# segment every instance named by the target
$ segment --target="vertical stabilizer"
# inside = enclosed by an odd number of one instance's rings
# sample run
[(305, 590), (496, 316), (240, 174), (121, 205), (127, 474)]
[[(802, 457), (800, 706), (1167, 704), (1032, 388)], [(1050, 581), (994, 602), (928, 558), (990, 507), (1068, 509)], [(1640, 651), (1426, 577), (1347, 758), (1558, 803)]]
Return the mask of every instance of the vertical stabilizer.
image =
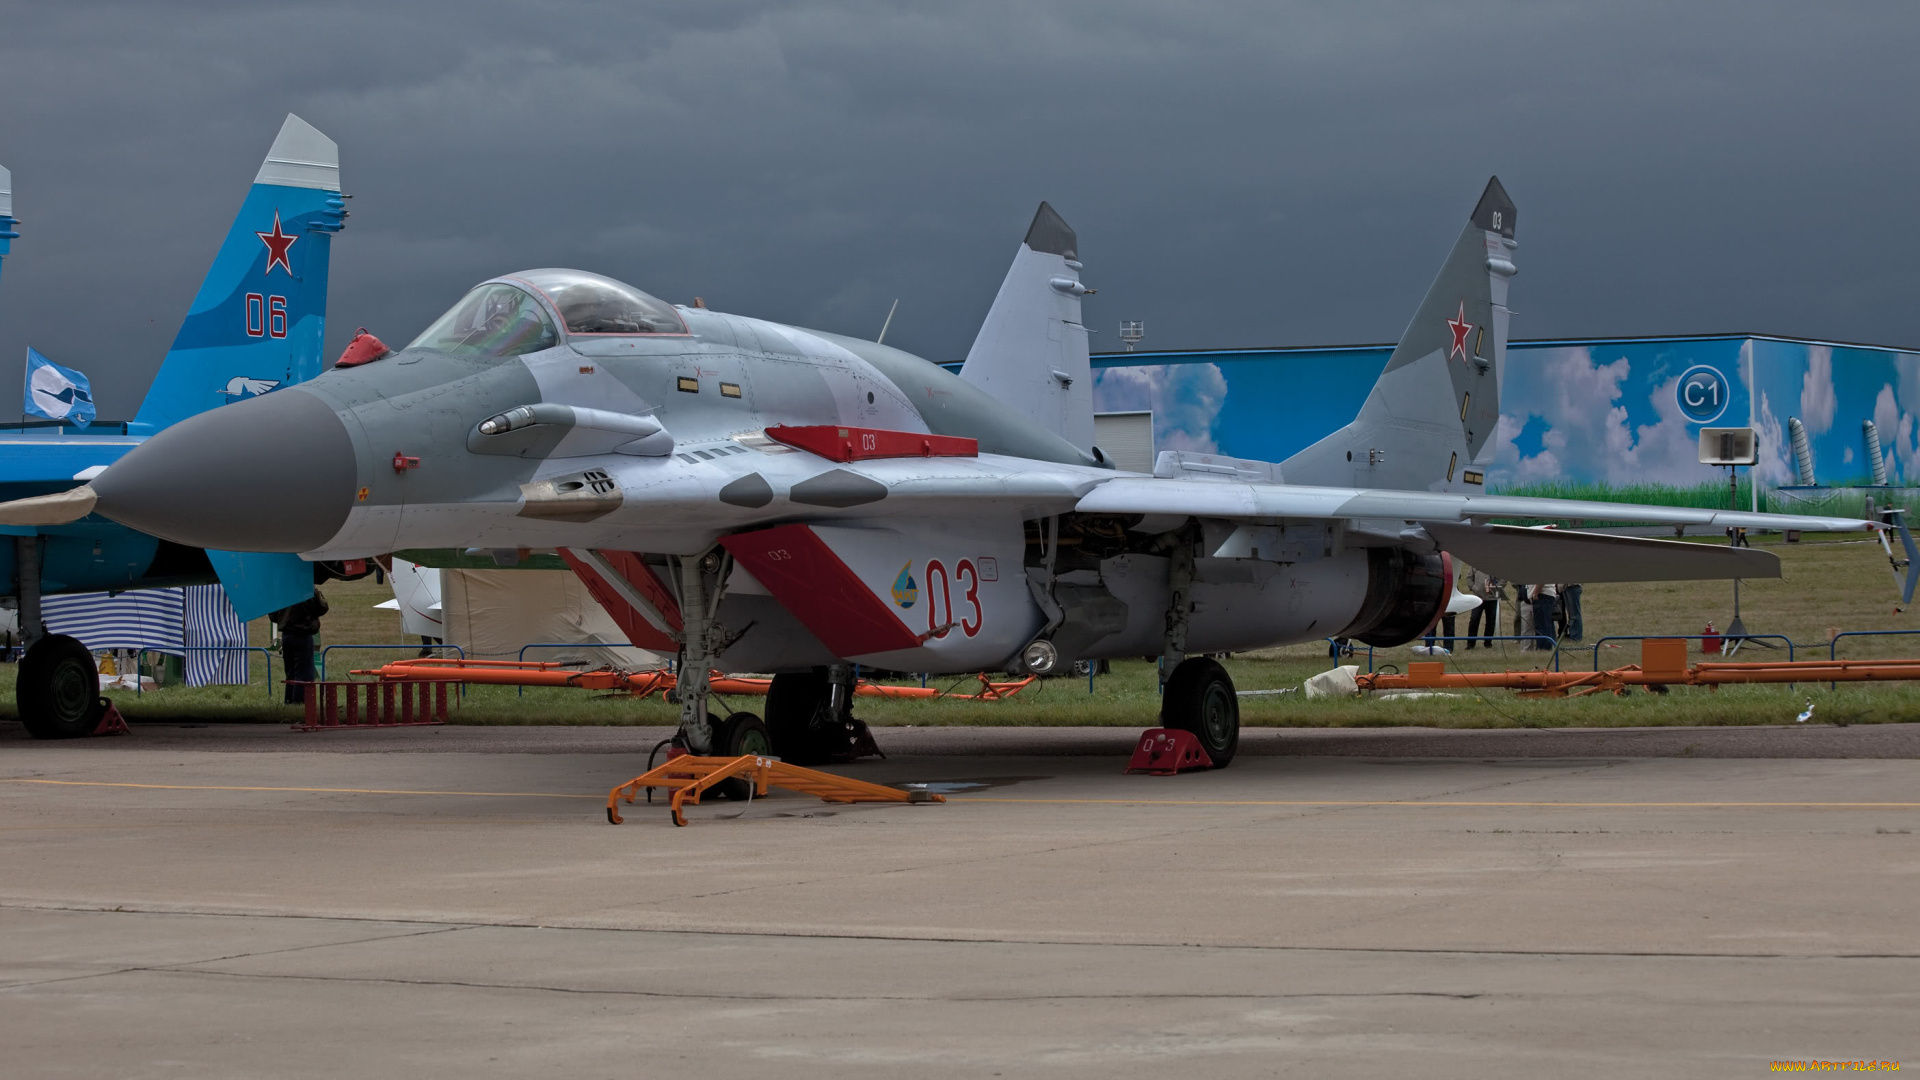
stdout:
[(1094, 439), (1092, 393), (1088, 336), (1081, 317), (1081, 297), (1094, 291), (1080, 283), (1076, 234), (1048, 203), (1042, 202), (961, 370), (959, 376), (1009, 408), (1067, 439), (1082, 450), (1091, 450)]
[(231, 228), (134, 420), (150, 433), (208, 409), (315, 377), (321, 371), (331, 235), (341, 229), (346, 215), (340, 189), (337, 145), (318, 130), (290, 113), (263, 162)]
[(1496, 177), (1490, 179), (1465, 228), (1354, 421), (1282, 463), (1282, 475), (1287, 483), (1474, 493), (1483, 491), (1485, 474), (1497, 447), (1500, 382), (1505, 360), (1510, 313), (1506, 303), (1509, 280), (1514, 273), (1515, 206)]

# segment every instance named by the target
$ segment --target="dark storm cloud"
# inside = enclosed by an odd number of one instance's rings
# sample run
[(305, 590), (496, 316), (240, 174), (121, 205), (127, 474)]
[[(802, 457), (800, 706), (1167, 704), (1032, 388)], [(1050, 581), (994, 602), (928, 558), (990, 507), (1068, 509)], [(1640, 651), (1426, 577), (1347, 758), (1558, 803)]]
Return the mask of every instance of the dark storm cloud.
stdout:
[(328, 356), (360, 325), (405, 341), (475, 280), (516, 268), (561, 264), (606, 271), (669, 298), (870, 337), (897, 297), (903, 299), (889, 340), (941, 361), (962, 357), (1037, 201), (1049, 198), (1080, 232), (1100, 350), (1120, 318), (1146, 318), (1155, 347), (1378, 341), (1396, 338), (1489, 173), (1499, 172), (1521, 208), (1515, 334), (1527, 336), (1742, 330), (1920, 344), (1914, 304), (1911, 96), (1904, 70), (1920, 19), (1908, 5), (1690, 4), (858, 3), (392, 3), (273, 6), (221, 3), (12, 5), (0, 12), (0, 163), (12, 167), (23, 233), (0, 281), (0, 371), (17, 371), (26, 342), (94, 375), (106, 415), (131, 413), (283, 114), (295, 111), (339, 141), (354, 218), (335, 246)]

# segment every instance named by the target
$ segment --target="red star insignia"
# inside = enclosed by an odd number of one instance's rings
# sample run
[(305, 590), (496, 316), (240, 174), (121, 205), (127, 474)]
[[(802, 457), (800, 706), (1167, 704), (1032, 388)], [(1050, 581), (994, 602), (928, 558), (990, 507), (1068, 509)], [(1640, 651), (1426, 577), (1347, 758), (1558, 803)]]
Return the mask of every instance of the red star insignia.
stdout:
[(1474, 329), (1473, 325), (1464, 320), (1464, 304), (1462, 300), (1459, 313), (1455, 319), (1444, 320), (1452, 334), (1452, 343), (1448, 355), (1449, 359), (1456, 354), (1465, 359), (1465, 345), (1468, 334)]
[(299, 238), (299, 234), (287, 234), (283, 232), (279, 215), (276, 208), (272, 232), (255, 232), (269, 250), (269, 259), (265, 272), (269, 275), (276, 264), (285, 269), (291, 277), (291, 268), (288, 259), (288, 252), (292, 244)]

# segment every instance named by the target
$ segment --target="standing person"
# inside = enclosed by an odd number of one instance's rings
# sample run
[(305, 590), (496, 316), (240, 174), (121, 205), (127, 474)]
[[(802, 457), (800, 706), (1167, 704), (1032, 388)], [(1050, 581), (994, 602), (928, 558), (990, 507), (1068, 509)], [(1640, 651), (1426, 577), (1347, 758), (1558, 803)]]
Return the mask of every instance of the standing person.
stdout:
[(1470, 568), (1468, 576), (1468, 591), (1482, 600), (1482, 604), (1470, 613), (1466, 649), (1474, 649), (1477, 638), (1481, 637), (1481, 626), (1484, 617), (1484, 638), (1482, 643), (1490, 649), (1497, 632), (1497, 625), (1499, 602), (1503, 589), (1500, 581), (1477, 568)]
[(1561, 585), (1560, 589), (1562, 604), (1566, 614), (1566, 627), (1565, 636), (1571, 641), (1581, 641), (1583, 636), (1583, 622), (1581, 610), (1581, 598), (1583, 586), (1577, 583)]
[(1513, 637), (1521, 640), (1518, 645), (1524, 649), (1531, 648), (1535, 643), (1528, 639), (1533, 631), (1532, 615), (1533, 609), (1528, 585), (1516, 583), (1516, 601), (1514, 605), (1513, 628)]
[(314, 646), (321, 619), (329, 610), (326, 600), (316, 586), (313, 596), (299, 603), (271, 613), (269, 618), (280, 631), (284, 665), (285, 703), (290, 704), (304, 704), (306, 686), (301, 684), (315, 680)]
[[(1536, 639), (1557, 637), (1556, 617), (1558, 610), (1557, 586), (1553, 584), (1540, 584), (1532, 587), (1533, 628), (1531, 632)], [(1537, 640), (1530, 644), (1535, 648), (1548, 648), (1545, 644)]]

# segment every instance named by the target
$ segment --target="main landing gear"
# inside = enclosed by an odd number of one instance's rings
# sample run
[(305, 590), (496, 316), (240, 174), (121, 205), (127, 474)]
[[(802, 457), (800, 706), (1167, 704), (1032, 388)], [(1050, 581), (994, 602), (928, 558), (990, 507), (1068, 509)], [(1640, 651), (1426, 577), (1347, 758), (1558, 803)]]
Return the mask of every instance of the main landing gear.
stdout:
[(92, 734), (100, 725), (107, 703), (101, 696), (96, 666), (91, 652), (79, 641), (67, 635), (52, 634), (40, 637), (28, 649), (18, 666), (16, 696), (19, 717), (29, 734), (40, 739), (76, 738)]
[(1190, 540), (1169, 552), (1169, 605), (1165, 618), (1162, 659), (1163, 669), (1161, 725), (1192, 732), (1217, 769), (1228, 765), (1237, 752), (1240, 725), (1237, 696), (1232, 680), (1221, 665), (1208, 657), (1186, 655), (1190, 616), (1193, 609), (1191, 594), (1195, 579), (1195, 544)]
[(21, 639), (28, 647), (17, 668), (16, 695), (18, 714), (29, 735), (42, 739), (74, 738), (89, 735), (99, 728), (108, 703), (100, 696), (96, 664), (88, 648), (72, 636), (46, 634), (41, 617), (41, 559), (43, 540), (38, 536), (15, 537), (18, 609)]
[(801, 673), (776, 674), (767, 695), (767, 727), (775, 753), (788, 762), (803, 765), (849, 762), (861, 757), (881, 754), (866, 724), (851, 715), (856, 679), (851, 665), (835, 665)]
[(1221, 665), (1212, 659), (1203, 656), (1185, 658), (1175, 666), (1163, 685), (1160, 718), (1161, 726), (1186, 731), (1194, 735), (1216, 768), (1228, 766), (1237, 751), (1240, 728), (1237, 695), (1231, 678)]

